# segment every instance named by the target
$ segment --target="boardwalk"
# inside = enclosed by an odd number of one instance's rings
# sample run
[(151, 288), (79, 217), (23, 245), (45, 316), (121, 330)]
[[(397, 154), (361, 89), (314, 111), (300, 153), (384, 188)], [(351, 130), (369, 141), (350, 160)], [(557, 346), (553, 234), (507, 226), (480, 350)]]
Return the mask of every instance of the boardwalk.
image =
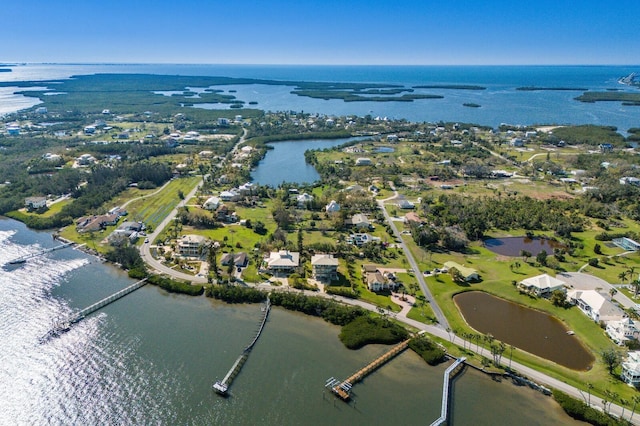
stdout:
[(12, 265), (25, 263), (29, 259), (35, 258), (51, 252), (69, 247), (70, 247), (76, 244), (72, 242), (70, 242), (51, 248), (43, 249), (36, 252), (25, 255), (15, 259), (9, 261), (8, 264)]
[(363, 368), (359, 370), (345, 380), (341, 382), (331, 377), (326, 383), (325, 386), (331, 388), (332, 392), (341, 398), (342, 400), (347, 401), (350, 399), (350, 393), (351, 389), (355, 384), (403, 351), (408, 347), (409, 339), (408, 339), (395, 346)]
[(241, 354), (236, 360), (223, 379), (215, 382), (212, 387), (215, 392), (224, 396), (228, 395), (228, 390), (236, 376), (238, 375), (247, 359), (250, 352), (256, 343), (263, 330), (271, 307), (269, 298), (267, 296), (267, 301), (265, 306), (263, 309), (263, 316), (256, 334), (250, 344), (244, 348)]
[(65, 319), (56, 322), (48, 333), (40, 339), (43, 343), (51, 338), (59, 336), (67, 331), (69, 331), (72, 325), (80, 321), (92, 313), (104, 307), (129, 294), (145, 285), (147, 282), (147, 277), (105, 298), (79, 311)]
[(440, 417), (433, 422), (430, 426), (438, 426), (445, 423), (448, 417), (449, 399), (450, 394), (449, 391), (452, 375), (455, 375), (455, 369), (466, 361), (467, 358), (463, 357), (458, 359), (450, 366), (445, 370), (443, 382), (443, 391), (442, 398), (441, 413)]

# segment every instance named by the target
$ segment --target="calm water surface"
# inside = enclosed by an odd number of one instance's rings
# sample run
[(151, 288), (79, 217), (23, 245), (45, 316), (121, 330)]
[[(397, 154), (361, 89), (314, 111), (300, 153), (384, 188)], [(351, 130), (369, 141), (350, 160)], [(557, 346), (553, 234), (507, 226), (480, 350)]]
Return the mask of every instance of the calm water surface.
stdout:
[(484, 240), (483, 244), (488, 249), (495, 253), (506, 256), (521, 256), (521, 250), (528, 251), (533, 256), (535, 256), (543, 250), (552, 255), (555, 248), (565, 248), (567, 247), (557, 241), (541, 238), (513, 237), (504, 237), (506, 238), (488, 239)]
[[(144, 287), (83, 320), (64, 335), (43, 345), (37, 341), (50, 327), (52, 319), (69, 314), (133, 282), (121, 272), (69, 248), (34, 259), (17, 268), (0, 269), (0, 424), (96, 425), (100, 424), (225, 425), (426, 424), (439, 416), (442, 375), (446, 366), (430, 367), (409, 350), (354, 387), (356, 405), (347, 405), (322, 392), (325, 380), (332, 376), (343, 379), (385, 351), (386, 346), (372, 345), (355, 352), (347, 349), (338, 341), (339, 328), (318, 319), (274, 308), (263, 334), (233, 386), (229, 399), (220, 398), (211, 391), (211, 383), (223, 376), (252, 336), (261, 315), (258, 305), (225, 305), (203, 297), (173, 296), (152, 286)], [(523, 425), (550, 424), (572, 424), (551, 399), (531, 390), (494, 382), (480, 374), (469, 370), (454, 384), (453, 424), (492, 424), (517, 422)], [(37, 233), (12, 220), (0, 220), (0, 260), (5, 261), (55, 244), (47, 233)]]
[(594, 362), (594, 356), (580, 342), (576, 336), (567, 334), (568, 329), (556, 318), (547, 314), (525, 307), (480, 291), (471, 291), (455, 295), (454, 300), (467, 323), (476, 330), (484, 334), (491, 334), (498, 340), (572, 369), (579, 370), (588, 370)]

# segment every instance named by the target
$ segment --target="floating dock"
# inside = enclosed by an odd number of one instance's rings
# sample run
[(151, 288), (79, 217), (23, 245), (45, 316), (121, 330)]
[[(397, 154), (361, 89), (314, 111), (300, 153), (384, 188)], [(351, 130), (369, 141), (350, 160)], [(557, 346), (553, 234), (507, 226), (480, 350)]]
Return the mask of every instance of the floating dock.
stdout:
[(244, 348), (241, 354), (236, 360), (231, 368), (222, 380), (216, 382), (211, 386), (215, 392), (223, 396), (228, 396), (228, 390), (236, 376), (238, 375), (247, 359), (250, 352), (256, 343), (263, 330), (271, 307), (269, 298), (267, 297), (266, 305), (263, 308), (263, 315), (257, 332), (250, 344)]
[(332, 392), (344, 401), (348, 401), (350, 398), (350, 391), (355, 384), (406, 349), (410, 340), (408, 339), (395, 346), (363, 368), (359, 370), (354, 374), (345, 380), (341, 381), (333, 378), (328, 379), (324, 386), (330, 388)]

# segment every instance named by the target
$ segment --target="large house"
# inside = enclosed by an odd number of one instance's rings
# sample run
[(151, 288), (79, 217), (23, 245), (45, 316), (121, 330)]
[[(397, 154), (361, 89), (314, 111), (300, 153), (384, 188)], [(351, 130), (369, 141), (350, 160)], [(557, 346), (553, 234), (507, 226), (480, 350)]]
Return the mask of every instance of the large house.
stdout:
[(615, 305), (602, 294), (595, 290), (572, 290), (567, 293), (567, 300), (577, 306), (589, 317), (596, 322), (603, 322), (620, 320), (625, 317), (624, 311)]
[(203, 205), (204, 209), (212, 211), (217, 210), (221, 203), (221, 201), (219, 197), (211, 196), (213, 197), (208, 198)]
[(226, 266), (233, 262), (234, 267), (246, 267), (248, 263), (248, 258), (247, 254), (243, 252), (235, 253), (224, 253), (220, 260), (220, 264)]
[(449, 270), (455, 268), (460, 273), (462, 277), (465, 282), (474, 281), (479, 281), (479, 274), (475, 269), (463, 266), (453, 261), (448, 261), (443, 264)]
[(202, 236), (198, 235), (183, 235), (177, 242), (178, 254), (183, 257), (198, 257), (202, 256), (204, 247), (206, 242), (206, 238)]
[(623, 345), (629, 341), (637, 340), (640, 333), (640, 330), (636, 326), (635, 322), (630, 318), (624, 318), (617, 321), (609, 321), (606, 326), (606, 333), (616, 344)]
[(340, 206), (335, 200), (331, 200), (331, 202), (325, 206), (325, 210), (327, 213), (331, 213), (340, 211)]
[(99, 231), (103, 229), (107, 226), (111, 226), (117, 224), (120, 217), (120, 215), (116, 213), (111, 214), (90, 216), (79, 218), (76, 222), (77, 225), (76, 228), (79, 233)]
[(395, 290), (399, 284), (394, 279), (390, 279), (389, 276), (385, 276), (378, 268), (376, 265), (368, 264), (364, 264), (362, 267), (364, 279), (367, 285), (368, 289), (375, 292), (387, 290)]
[(330, 281), (334, 281), (338, 279), (337, 272), (339, 262), (337, 258), (335, 258), (330, 254), (317, 254), (312, 256), (311, 260), (312, 270), (312, 275), (314, 279), (325, 282)]
[(296, 197), (297, 203), (297, 207), (301, 209), (308, 208), (309, 204), (313, 202), (314, 198), (313, 196), (305, 192), (305, 193), (301, 194)]
[(636, 386), (636, 387), (640, 385), (640, 352), (635, 351), (633, 352), (629, 352), (628, 357), (622, 364), (622, 380), (626, 383), (631, 386)]
[(265, 261), (268, 270), (275, 275), (281, 274), (285, 275), (293, 272), (299, 265), (299, 252), (290, 252), (286, 250), (281, 250), (277, 252), (271, 252), (269, 256)]
[(355, 214), (350, 218), (345, 219), (345, 225), (349, 227), (353, 227), (359, 229), (367, 229), (367, 230), (372, 228), (371, 224), (368, 219), (364, 214)]
[(46, 206), (46, 201), (47, 201), (46, 197), (29, 197), (25, 198), (25, 207), (30, 210), (36, 210), (42, 208)]
[(519, 287), (524, 290), (539, 297), (550, 297), (553, 292), (558, 290), (566, 292), (566, 283), (547, 274), (543, 274), (536, 276), (527, 278), (518, 283)]

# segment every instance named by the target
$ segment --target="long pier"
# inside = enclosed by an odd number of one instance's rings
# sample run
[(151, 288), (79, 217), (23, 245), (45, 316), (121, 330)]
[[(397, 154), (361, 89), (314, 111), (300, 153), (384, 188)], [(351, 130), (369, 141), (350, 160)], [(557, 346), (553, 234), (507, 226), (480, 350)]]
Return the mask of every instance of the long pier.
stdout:
[(408, 347), (409, 339), (408, 339), (395, 346), (363, 368), (358, 371), (343, 381), (332, 378), (328, 379), (325, 386), (331, 388), (332, 392), (344, 401), (348, 401), (350, 398), (350, 393), (351, 389), (355, 384), (403, 351)]
[(458, 366), (462, 364), (466, 361), (466, 357), (461, 357), (445, 370), (443, 382), (443, 391), (442, 398), (441, 413), (440, 417), (430, 424), (433, 426), (438, 426), (446, 422), (448, 414), (449, 400), (449, 395), (450, 383), (452, 374), (455, 375), (454, 371)]
[(256, 334), (250, 344), (244, 348), (240, 356), (236, 360), (231, 368), (221, 381), (216, 381), (212, 386), (214, 391), (219, 394), (224, 396), (228, 396), (228, 390), (236, 376), (238, 375), (247, 359), (250, 352), (256, 343), (264, 328), (271, 306), (269, 298), (267, 297), (266, 305), (263, 308), (263, 316)]
[(13, 265), (25, 263), (29, 259), (35, 258), (51, 252), (73, 246), (76, 244), (72, 242), (68, 242), (61, 245), (51, 248), (43, 249), (33, 253), (27, 254), (9, 261), (6, 263)]
[(129, 294), (145, 285), (147, 282), (147, 277), (141, 280), (85, 308), (63, 320), (56, 322), (52, 328), (41, 340), (45, 341), (52, 337), (56, 337), (67, 331), (69, 331), (72, 325), (80, 321), (92, 313), (104, 307)]

